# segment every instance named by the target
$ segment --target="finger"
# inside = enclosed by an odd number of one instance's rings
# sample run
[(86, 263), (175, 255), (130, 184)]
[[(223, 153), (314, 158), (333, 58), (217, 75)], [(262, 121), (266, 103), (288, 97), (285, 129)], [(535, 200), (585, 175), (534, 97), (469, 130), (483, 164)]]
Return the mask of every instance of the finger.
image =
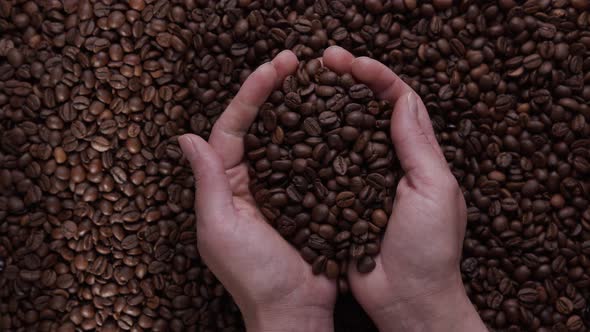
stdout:
[(220, 155), (225, 169), (229, 169), (239, 164), (243, 157), (244, 150), (243, 143), (243, 139), (249, 128), (256, 117), (259, 108), (266, 100), (275, 88), (280, 85), (283, 79), (289, 74), (296, 70), (298, 63), (296, 56), (290, 51), (283, 51), (270, 62), (262, 65), (252, 73), (244, 83), (238, 93), (220, 117), (214, 126), (209, 141), (214, 150)]
[(379, 99), (387, 100), (393, 103), (395, 103), (400, 97), (413, 91), (404, 81), (385, 65), (375, 60), (365, 57), (360, 57), (355, 59), (351, 66), (352, 73), (355, 78), (361, 82), (367, 84)]
[(420, 98), (418, 101), (418, 109), (419, 107), (418, 118), (419, 124), (429, 141), (432, 146), (439, 157), (443, 162), (446, 162), (446, 159), (438, 142), (435, 135), (431, 119), (425, 106)]
[[(337, 46), (332, 46), (325, 51), (323, 60), (325, 65), (332, 70), (340, 74), (347, 73), (352, 73), (354, 77), (361, 82), (366, 84), (374, 91), (378, 98), (388, 100), (394, 104), (401, 96), (414, 91), (410, 87), (389, 68), (377, 61), (366, 57), (356, 58), (349, 52), (342, 48)], [(419, 122), (421, 127), (437, 153), (441, 159), (445, 158), (436, 140), (430, 119), (425, 106), (420, 100), (418, 106), (420, 110)]]
[(400, 98), (396, 105), (392, 116), (391, 127), (391, 135), (394, 146), (401, 165), (407, 176), (411, 186), (416, 187), (429, 179), (436, 179), (445, 169), (446, 164), (443, 163), (419, 122), (420, 112), (426, 112), (418, 107), (418, 98), (416, 94), (412, 92)]
[(388, 100), (394, 103), (401, 96), (412, 91), (410, 87), (386, 66), (375, 60), (365, 57), (356, 58), (349, 52), (338, 46), (333, 46), (324, 51), (324, 62), (327, 67), (340, 74), (350, 73), (359, 81), (367, 85), (376, 94), (378, 98)]
[(274, 67), (276, 71), (277, 77), (274, 81), (275, 85), (274, 86), (275, 89), (280, 87), (285, 77), (295, 72), (297, 68), (299, 62), (296, 56), (293, 52), (289, 50), (285, 50), (280, 53), (270, 62)]
[(207, 222), (221, 219), (228, 222), (232, 222), (234, 218), (222, 218), (227, 211), (233, 211), (232, 193), (221, 159), (208, 143), (196, 135), (188, 134), (178, 138), (179, 144), (184, 154), (191, 166), (195, 180), (196, 190), (196, 209), (199, 217), (196, 221), (207, 224)]
[(338, 46), (332, 46), (324, 51), (323, 58), (323, 64), (330, 69), (338, 74), (351, 73), (352, 68), (352, 64), (355, 58), (351, 53), (342, 48)]

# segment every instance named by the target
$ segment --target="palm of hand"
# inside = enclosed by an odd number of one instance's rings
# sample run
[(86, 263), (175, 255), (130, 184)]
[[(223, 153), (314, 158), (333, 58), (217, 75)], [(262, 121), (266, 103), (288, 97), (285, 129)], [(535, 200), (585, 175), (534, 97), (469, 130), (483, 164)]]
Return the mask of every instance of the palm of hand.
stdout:
[[(258, 208), (249, 190), (249, 179), (247, 166), (243, 163), (226, 171), (227, 178), (233, 193), (233, 209), (229, 215), (239, 221), (230, 232), (223, 229), (218, 232), (214, 230), (206, 230), (198, 233), (199, 250), (209, 265), (214, 269), (229, 269), (224, 275), (229, 275), (233, 280), (223, 280), (238, 302), (273, 304), (287, 307), (291, 304), (330, 311), (333, 305), (336, 294), (336, 283), (323, 277), (313, 276), (311, 269), (292, 246), (288, 243), (268, 224)], [(223, 255), (222, 259), (234, 262), (232, 266), (216, 266), (219, 259)], [(219, 221), (219, 225), (223, 226), (223, 221)], [(232, 285), (240, 285), (232, 289)], [(238, 271), (249, 271), (244, 273)]]
[(383, 238), (380, 255), (376, 259), (376, 269), (365, 275), (358, 274), (352, 263), (348, 273), (352, 291), (361, 304), (374, 318), (389, 305), (438, 292), (450, 286), (462, 287), (458, 268), (466, 219), (465, 204), (457, 183), (450, 171), (443, 154), (436, 140), (426, 108), (411, 88), (385, 66), (369, 58), (356, 58), (344, 49), (332, 48), (324, 52), (324, 63), (338, 73), (351, 73), (358, 80), (368, 85), (380, 99), (388, 100), (395, 106), (391, 122), (391, 136), (398, 157), (405, 174), (398, 186), (391, 217)]
[[(407, 184), (408, 180), (404, 179), (398, 191), (385, 241), (383, 245), (384, 269), (390, 275), (399, 275), (400, 270), (406, 272), (399, 278), (406, 278), (412, 280), (417, 280), (417, 284), (430, 285), (438, 281), (447, 281), (456, 270), (448, 268), (458, 266), (460, 255), (466, 217), (463, 198), (458, 186), (450, 183), (446, 187), (428, 188), (431, 193), (425, 193)], [(433, 195), (432, 190), (438, 191)]]
[(351, 283), (354, 289), (363, 290), (355, 293), (361, 303), (367, 303), (367, 311), (377, 311), (397, 302), (401, 302), (443, 291), (450, 285), (461, 281), (455, 268), (459, 263), (466, 217), (462, 194), (453, 179), (445, 179), (449, 183), (421, 189), (412, 187), (407, 178), (403, 178), (399, 183), (392, 213), (383, 241), (381, 254), (377, 259), (377, 266), (373, 273), (366, 275), (351, 273)]

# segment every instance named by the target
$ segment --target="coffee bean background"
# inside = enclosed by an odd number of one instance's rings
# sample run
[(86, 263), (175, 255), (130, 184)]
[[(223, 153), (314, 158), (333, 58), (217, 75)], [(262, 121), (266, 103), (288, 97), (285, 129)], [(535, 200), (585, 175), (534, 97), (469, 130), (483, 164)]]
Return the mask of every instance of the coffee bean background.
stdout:
[[(243, 329), (239, 313), (231, 298), (200, 259), (195, 242), (192, 177), (175, 138), (188, 131), (208, 138), (212, 125), (252, 70), (284, 49), (291, 49), (303, 60), (315, 59), (328, 45), (340, 45), (357, 55), (368, 55), (388, 65), (424, 98), (446, 157), (465, 194), (470, 215), (461, 268), (466, 290), (486, 323), (494, 330), (586, 331), (590, 325), (590, 207), (590, 17), (588, 0), (411, 1), (365, 0), (196, 0), (176, 1), (0, 0), (0, 330), (170, 330), (231, 331)], [(336, 324), (340, 331), (371, 330), (370, 322), (348, 295), (337, 305)]]

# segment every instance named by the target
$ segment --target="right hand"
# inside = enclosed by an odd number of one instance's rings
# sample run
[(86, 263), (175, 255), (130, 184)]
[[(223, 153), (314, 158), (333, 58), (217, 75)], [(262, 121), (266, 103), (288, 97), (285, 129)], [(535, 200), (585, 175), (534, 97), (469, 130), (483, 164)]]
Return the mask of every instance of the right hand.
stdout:
[(352, 263), (349, 271), (349, 281), (354, 295), (381, 330), (420, 331), (486, 331), (485, 327), (470, 302), (463, 287), (459, 267), (466, 222), (466, 207), (462, 193), (447, 164), (441, 149), (436, 140), (426, 108), (416, 93), (386, 66), (366, 57), (357, 58), (340, 47), (331, 47), (325, 51), (323, 59), (325, 65), (339, 74), (350, 73), (359, 81), (368, 85), (379, 99), (388, 100), (395, 105), (391, 123), (391, 138), (405, 175), (398, 184), (394, 205), (378, 256), (375, 270), (367, 274), (359, 274)]
[(198, 184), (196, 192), (197, 232), (199, 253), (207, 265), (232, 295), (240, 308), (248, 331), (328, 331), (333, 329), (333, 311), (337, 290), (336, 283), (322, 276), (315, 276), (300, 254), (267, 223), (258, 208), (248, 186), (250, 182), (247, 165), (244, 161), (244, 137), (254, 120), (261, 105), (286, 76), (294, 72), (299, 64), (296, 57), (291, 51), (283, 51), (270, 62), (262, 65), (250, 75), (213, 128), (209, 142), (195, 135), (184, 135), (178, 139), (182, 149), (194, 172), (194, 179)]

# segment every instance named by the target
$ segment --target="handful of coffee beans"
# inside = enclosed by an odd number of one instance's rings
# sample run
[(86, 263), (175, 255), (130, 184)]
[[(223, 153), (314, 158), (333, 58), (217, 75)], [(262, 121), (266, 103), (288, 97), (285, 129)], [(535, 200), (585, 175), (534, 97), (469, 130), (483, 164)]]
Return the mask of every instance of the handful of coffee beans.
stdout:
[[(319, 59), (300, 64), (296, 73), (285, 78), (281, 88), (273, 93), (262, 107), (245, 140), (246, 157), (251, 166), (251, 190), (260, 209), (269, 222), (285, 238), (298, 248), (303, 258), (310, 263), (314, 274), (324, 273), (331, 279), (345, 276), (349, 262), (354, 261), (359, 272), (368, 273), (375, 268), (374, 256), (379, 253), (381, 238), (388, 221), (400, 172), (389, 135), (390, 121), (393, 106), (387, 101), (376, 101), (372, 91), (364, 84), (358, 84), (350, 74), (339, 75), (323, 66)], [(341, 277), (341, 292), (347, 283)]]

